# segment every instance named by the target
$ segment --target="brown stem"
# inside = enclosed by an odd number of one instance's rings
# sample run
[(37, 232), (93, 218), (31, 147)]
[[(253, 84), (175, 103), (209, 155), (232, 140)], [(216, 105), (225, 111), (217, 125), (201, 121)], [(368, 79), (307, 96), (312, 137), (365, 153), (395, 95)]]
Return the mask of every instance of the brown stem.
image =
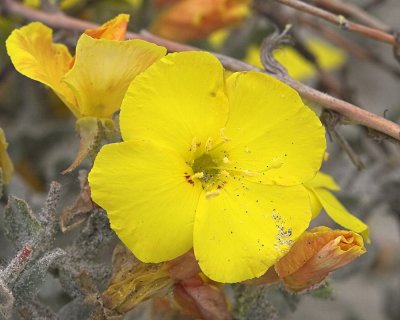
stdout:
[(334, 14), (325, 10), (297, 0), (275, 0), (275, 1), (298, 10), (312, 15), (323, 19), (333, 24), (337, 25), (341, 28), (350, 31), (361, 34), (368, 37), (379, 41), (388, 43), (394, 45), (399, 45), (397, 40), (395, 36), (381, 30), (365, 26), (348, 20), (343, 16)]
[(341, 0), (313, 0), (313, 3), (316, 5), (339, 14), (343, 14), (351, 16), (357, 19), (362, 22), (366, 25), (372, 28), (379, 29), (385, 31), (390, 31), (392, 27), (390, 27), (358, 6), (351, 3), (345, 2)]
[[(345, 101), (333, 97), (321, 92), (290, 78), (271, 74), (271, 75), (295, 89), (302, 97), (315, 102), (346, 117), (350, 121), (362, 125), (383, 133), (395, 139), (400, 141), (400, 126), (397, 124)], [(54, 28), (62, 28), (70, 30), (81, 30), (97, 27), (95, 24), (69, 17), (65, 15), (46, 13), (28, 8), (12, 0), (4, 0), (4, 8), (8, 13), (22, 16), (31, 21), (38, 20), (43, 22)], [(164, 46), (171, 52), (199, 50), (198, 48), (178, 43), (155, 36), (147, 32), (141, 32), (141, 34), (131, 33), (127, 34), (129, 38), (143, 39), (156, 44)], [(223, 55), (214, 53), (215, 55), (227, 69), (234, 71), (257, 71), (267, 73), (266, 71), (236, 59)]]

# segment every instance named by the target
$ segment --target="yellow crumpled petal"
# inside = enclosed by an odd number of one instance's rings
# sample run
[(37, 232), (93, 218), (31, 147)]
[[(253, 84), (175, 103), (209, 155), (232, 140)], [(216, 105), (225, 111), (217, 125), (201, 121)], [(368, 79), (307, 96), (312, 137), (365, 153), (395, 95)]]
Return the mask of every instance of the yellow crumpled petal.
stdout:
[(84, 33), (78, 41), (74, 66), (65, 76), (63, 80), (69, 85), (75, 95), (80, 114), (80, 117), (85, 117), (110, 118), (120, 107), (122, 100), (131, 81), (140, 73), (161, 57), (165, 55), (167, 49), (142, 40), (115, 41), (104, 39), (94, 39)]
[(74, 94), (70, 89), (62, 80), (64, 76), (70, 68), (72, 57), (65, 45), (52, 43), (52, 30), (46, 26), (39, 22), (33, 22), (19, 29), (14, 30), (8, 38), (6, 42), (7, 51), (16, 70), (22, 74), (32, 79), (40, 82), (50, 87), (67, 106), (77, 118), (80, 113), (76, 105)]
[(111, 118), (114, 112), (118, 110), (125, 92), (133, 78), (166, 53), (166, 49), (141, 40), (117, 41), (112, 40), (121, 40), (125, 35), (128, 15), (121, 14), (98, 28), (86, 31), (90, 35), (84, 34), (78, 40), (75, 59), (70, 54), (65, 45), (53, 43), (51, 29), (38, 22), (34, 22), (19, 29), (13, 31), (7, 40), (7, 50), (16, 69), (21, 73), (50, 87), (68, 107), (77, 118), (87, 117), (106, 118)]
[(2, 177), (4, 184), (8, 184), (9, 183), (14, 172), (14, 169), (13, 164), (7, 152), (8, 143), (6, 141), (5, 135), (3, 130), (0, 127), (0, 167), (2, 171)]
[(329, 273), (349, 263), (366, 252), (361, 236), (351, 231), (339, 230), (333, 230), (329, 228), (321, 226), (306, 232), (295, 242), (288, 253), (275, 265), (275, 269), (278, 275), (284, 282), (287, 288), (295, 292), (303, 290), (319, 283), (328, 276)]

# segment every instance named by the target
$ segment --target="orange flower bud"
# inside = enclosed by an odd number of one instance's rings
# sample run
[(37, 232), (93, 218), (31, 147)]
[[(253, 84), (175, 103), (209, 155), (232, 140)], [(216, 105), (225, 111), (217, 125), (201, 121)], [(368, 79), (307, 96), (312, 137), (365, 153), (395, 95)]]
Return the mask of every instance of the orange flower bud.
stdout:
[(297, 292), (308, 288), (319, 283), (327, 277), (329, 273), (349, 263), (359, 256), (366, 252), (362, 237), (358, 234), (351, 231), (339, 230), (332, 230), (326, 227), (318, 227), (304, 233), (293, 245), (289, 252), (275, 265), (275, 269), (278, 275), (284, 282), (286, 286), (289, 290)]
[(85, 33), (93, 38), (97, 39), (120, 40), (120, 41), (125, 40), (128, 22), (129, 22), (129, 15), (125, 14), (121, 14), (95, 29), (89, 29), (85, 30)]
[(172, 5), (158, 18), (152, 28), (152, 32), (160, 36), (173, 40), (182, 41), (200, 39), (204, 38), (213, 32), (219, 29), (239, 22), (246, 17), (249, 12), (249, 0), (182, 0)]

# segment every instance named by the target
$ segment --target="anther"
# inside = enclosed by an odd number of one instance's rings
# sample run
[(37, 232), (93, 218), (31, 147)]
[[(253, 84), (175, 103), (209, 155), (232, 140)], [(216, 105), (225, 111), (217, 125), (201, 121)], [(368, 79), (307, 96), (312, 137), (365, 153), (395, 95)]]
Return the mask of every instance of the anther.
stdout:
[(201, 146), (201, 142), (199, 141), (197, 137), (194, 137), (192, 140), (191, 145), (189, 151), (194, 153), (194, 151), (195, 153), (200, 146)]
[(195, 178), (202, 179), (204, 177), (204, 173), (202, 172), (198, 172), (194, 174), (189, 178), (193, 179)]
[(246, 169), (242, 171), (245, 175), (249, 176), (254, 177), (259, 175), (259, 173), (251, 171), (247, 169)]
[(206, 152), (208, 152), (212, 149), (213, 139), (214, 138), (209, 137), (206, 142), (205, 149)]
[(219, 194), (220, 196), (220, 190), (218, 189), (216, 190), (215, 190), (208, 192), (205, 193), (206, 199), (209, 199), (217, 197)]
[(225, 128), (221, 128), (220, 131), (220, 136), (222, 140), (226, 142), (231, 140), (230, 138), (225, 135)]

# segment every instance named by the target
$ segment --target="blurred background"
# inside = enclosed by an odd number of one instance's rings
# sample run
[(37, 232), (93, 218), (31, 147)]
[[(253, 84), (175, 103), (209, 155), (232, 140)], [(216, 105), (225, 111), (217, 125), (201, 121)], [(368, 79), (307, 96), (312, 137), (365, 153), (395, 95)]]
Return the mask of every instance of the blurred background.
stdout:
[[(248, 10), (227, 10), (219, 16), (214, 14), (201, 27), (191, 24), (194, 18), (186, 11), (170, 12), (178, 0), (95, 0), (33, 1), (22, 1), (30, 7), (47, 12), (61, 11), (68, 15), (100, 24), (120, 13), (129, 13), (131, 17), (128, 30), (136, 32), (146, 29), (160, 36), (231, 56), (262, 67), (259, 57), (262, 40), (277, 30), (282, 31), (288, 23), (292, 25), (290, 41), (276, 51), (275, 58), (288, 69), (289, 75), (317, 89), (355, 104), (398, 123), (400, 119), (400, 66), (394, 56), (391, 46), (338, 28), (311, 16), (286, 7), (274, 1), (243, 1)], [(332, 274), (326, 285), (314, 292), (291, 296), (273, 288), (264, 295), (279, 314), (278, 319), (291, 319), (390, 320), (400, 319), (400, 147), (398, 143), (377, 133), (341, 120), (336, 114), (323, 112), (320, 106), (308, 102), (328, 125), (328, 158), (323, 167), (324, 171), (334, 176), (342, 189), (337, 195), (345, 206), (369, 225), (371, 241), (366, 253), (355, 262)], [(5, 189), (0, 205), (1, 224), (6, 225), (4, 213), (9, 194), (24, 200), (36, 211), (42, 210), (51, 181), (58, 181), (62, 186), (57, 216), (72, 206), (81, 192), (79, 178), (85, 181), (85, 172), (77, 170), (67, 175), (60, 174), (73, 161), (79, 146), (79, 139), (74, 127), (75, 120), (70, 112), (48, 88), (17, 73), (8, 58), (4, 43), (11, 31), (28, 22), (24, 17), (10, 14), (0, 2), (0, 127), (4, 130), (8, 145), (8, 152), (15, 168), (14, 175)], [(74, 300), (66, 284), (59, 280), (50, 259), (37, 286), (38, 301), (49, 307), (49, 313), (38, 313), (38, 319), (56, 316), (62, 319), (80, 319), (74, 308), (62, 309)], [(400, 4), (398, 0), (364, 1), (341, 1), (357, 5), (391, 30), (400, 30)], [(80, 251), (79, 246), (89, 239), (76, 242), (91, 226), (86, 222), (64, 233), (59, 229), (53, 235), (56, 239), (47, 250), (61, 248)], [(0, 265), (5, 266), (15, 255), (19, 248), (8, 238), (5, 231), (0, 231)], [(101, 264), (106, 269), (99, 271), (99, 282), (106, 283), (109, 271), (112, 244), (116, 241), (113, 235), (106, 235), (109, 246), (104, 245)], [(53, 40), (67, 44), (72, 52), (81, 32), (55, 29)], [(133, 319), (147, 318), (150, 303), (146, 303), (128, 316)], [(312, 224), (336, 227), (326, 215), (322, 214)], [(100, 220), (94, 224), (100, 230), (109, 230), (102, 213), (98, 213)], [(79, 169), (90, 169), (90, 163), (87, 159)], [(99, 246), (103, 247), (102, 239), (97, 239)]]

